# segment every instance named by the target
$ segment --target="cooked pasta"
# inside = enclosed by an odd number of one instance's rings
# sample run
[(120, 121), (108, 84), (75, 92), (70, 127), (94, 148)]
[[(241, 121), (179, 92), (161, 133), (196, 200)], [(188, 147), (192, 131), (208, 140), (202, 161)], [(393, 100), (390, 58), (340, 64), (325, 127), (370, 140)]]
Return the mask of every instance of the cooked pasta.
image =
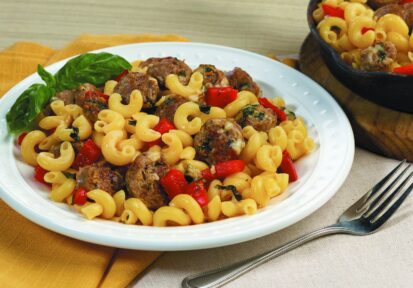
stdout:
[[(272, 99), (263, 98), (260, 88), (244, 70), (237, 68), (227, 76), (212, 65), (201, 65), (202, 69), (193, 70), (179, 59), (168, 57), (134, 61), (130, 71), (124, 71), (114, 80), (109, 79), (101, 88), (88, 84), (82, 84), (76, 89), (58, 93), (36, 125), (36, 129), (22, 136), (21, 151), (23, 161), (35, 167), (35, 178), (39, 181), (51, 185), (50, 197), (53, 201), (66, 203), (88, 219), (102, 218), (130, 225), (157, 226), (195, 225), (243, 215), (252, 215), (286, 190), (296, 172), (292, 162), (313, 151), (316, 144), (307, 131), (306, 122), (287, 109), (284, 99), (278, 96)], [(323, 19), (323, 11), (319, 9), (314, 15), (320, 19), (319, 29), (331, 43), (336, 43), (341, 50), (358, 47), (347, 33), (348, 25), (368, 12), (362, 1), (353, 1), (346, 9), (346, 19)], [(409, 46), (409, 40), (402, 29), (390, 28), (388, 23), (395, 20), (391, 18), (381, 24), (388, 38), (391, 33), (403, 33)], [(342, 37), (338, 37), (331, 31), (334, 25), (341, 27)], [(207, 75), (213, 70), (223, 79), (213, 79)], [(242, 85), (222, 86), (232, 82), (246, 81)], [(345, 1), (330, 1), (330, 5), (342, 5)], [(406, 62), (413, 57), (406, 52), (403, 56)], [(163, 66), (159, 71), (152, 68), (154, 64)]]

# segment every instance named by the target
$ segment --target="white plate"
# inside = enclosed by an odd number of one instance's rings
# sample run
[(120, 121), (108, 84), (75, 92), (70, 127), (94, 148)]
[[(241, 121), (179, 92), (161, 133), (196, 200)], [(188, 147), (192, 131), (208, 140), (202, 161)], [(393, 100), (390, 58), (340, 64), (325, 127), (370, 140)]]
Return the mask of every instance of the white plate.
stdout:
[[(354, 155), (354, 140), (350, 124), (342, 110), (328, 93), (309, 78), (289, 67), (266, 57), (238, 49), (198, 43), (146, 43), (114, 47), (100, 50), (120, 55), (130, 61), (152, 57), (174, 56), (184, 60), (193, 68), (202, 63), (210, 63), (223, 70), (230, 70), (237, 66), (247, 70), (263, 89), (265, 96), (270, 97), (278, 95), (283, 96), (290, 107), (307, 121), (310, 135), (316, 140), (317, 148), (315, 152), (298, 161), (296, 165), (300, 179), (291, 185), (282, 196), (272, 200), (269, 206), (260, 210), (256, 215), (238, 217), (201, 225), (161, 228), (126, 225), (104, 220), (89, 221), (63, 204), (59, 204), (48, 200), (48, 190), (33, 180), (33, 168), (23, 163), (13, 138), (8, 136), (5, 115), (20, 94), (33, 83), (41, 83), (41, 79), (35, 74), (28, 77), (11, 89), (0, 101), (0, 186), (1, 198), (23, 216), (44, 227), (67, 236), (94, 243), (123, 248), (151, 250), (189, 250), (223, 246), (257, 238), (279, 230), (295, 223), (316, 210), (332, 197), (342, 184), (350, 170)], [(55, 73), (68, 60), (64, 60), (48, 67), (48, 71)]]

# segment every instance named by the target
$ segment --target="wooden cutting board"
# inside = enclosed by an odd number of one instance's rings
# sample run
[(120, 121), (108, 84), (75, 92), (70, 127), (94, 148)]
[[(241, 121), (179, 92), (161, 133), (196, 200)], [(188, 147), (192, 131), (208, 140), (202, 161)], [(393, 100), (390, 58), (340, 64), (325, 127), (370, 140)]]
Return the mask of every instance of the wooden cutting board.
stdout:
[(320, 49), (314, 39), (309, 35), (304, 42), (301, 48), (300, 55), (300, 70), (318, 83), (330, 92), (346, 113), (351, 123), (355, 135), (356, 143), (359, 146), (388, 157), (399, 159), (407, 159), (413, 163), (413, 114), (404, 113), (380, 106), (361, 97), (349, 90), (332, 75), (320, 55)]

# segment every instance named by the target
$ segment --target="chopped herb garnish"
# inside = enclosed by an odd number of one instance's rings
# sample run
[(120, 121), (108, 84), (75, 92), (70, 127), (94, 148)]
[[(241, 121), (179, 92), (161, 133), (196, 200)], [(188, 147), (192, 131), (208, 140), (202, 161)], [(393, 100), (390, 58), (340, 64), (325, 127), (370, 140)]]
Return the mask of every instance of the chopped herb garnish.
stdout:
[(213, 71), (213, 69), (208, 66), (207, 65), (204, 69), (205, 73), (208, 73)]
[(295, 120), (296, 118), (296, 116), (294, 112), (284, 107), (280, 108), (285, 112), (288, 120)]
[(137, 120), (133, 120), (135, 119), (131, 120), (128, 121), (129, 125), (134, 126), (136, 126), (137, 122)]
[(230, 190), (233, 194), (237, 201), (241, 201), (242, 199), (242, 195), (239, 193), (234, 185), (225, 185), (227, 186), (221, 185), (218, 185), (214, 186), (218, 189), (223, 190)]
[(265, 117), (265, 113), (261, 112), (257, 112), (259, 113), (255, 113), (254, 117), (257, 119), (262, 121), (262, 119), (263, 121)]
[(205, 105), (200, 104), (199, 107), (200, 111), (205, 114), (209, 114), (211, 109), (211, 106)]
[(189, 175), (184, 175), (185, 178), (188, 183), (192, 183), (194, 180), (194, 178)]
[(76, 174), (67, 172), (62, 172), (65, 176), (66, 178), (75, 179), (76, 179)]
[(178, 76), (182, 77), (186, 77), (186, 71), (182, 70), (178, 72)]
[(80, 141), (79, 134), (79, 128), (75, 127), (72, 127), (72, 131), (69, 136), (75, 141), (77, 142)]
[(376, 50), (377, 48), (378, 55), (380, 62), (383, 62), (386, 58), (387, 55), (386, 52), (384, 48), (384, 44), (383, 43), (379, 43), (375, 45)]
[(229, 140), (225, 143), (229, 146), (231, 146), (235, 141), (232, 139), (227, 139)]
[(239, 90), (246, 90), (250, 88), (250, 85), (247, 83), (246, 83), (242, 85)]
[(200, 148), (205, 151), (208, 152), (212, 151), (211, 150), (210, 145), (209, 147), (209, 142), (205, 141), (206, 142), (203, 142)]

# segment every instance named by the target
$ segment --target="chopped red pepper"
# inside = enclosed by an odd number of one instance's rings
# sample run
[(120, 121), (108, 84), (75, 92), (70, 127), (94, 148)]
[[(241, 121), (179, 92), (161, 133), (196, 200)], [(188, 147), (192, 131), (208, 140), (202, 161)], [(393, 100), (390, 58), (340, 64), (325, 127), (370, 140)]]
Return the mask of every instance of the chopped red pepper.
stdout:
[(88, 192), (85, 188), (81, 187), (77, 188), (79, 189), (74, 190), (73, 195), (73, 204), (82, 205), (86, 204), (87, 200), (87, 192)]
[(238, 91), (232, 87), (210, 87), (212, 88), (208, 88), (206, 95), (206, 101), (207, 105), (212, 106), (216, 106), (222, 108), (224, 107), (235, 100), (236, 100)]
[(322, 7), (324, 14), (332, 17), (336, 17), (344, 19), (344, 10), (339, 7), (335, 7), (327, 4), (322, 4)]
[(369, 31), (374, 31), (374, 28), (367, 27), (363, 27), (361, 31), (362, 34), (364, 34), (368, 32)]
[(201, 173), (202, 178), (209, 182), (217, 178), (216, 175), (211, 172), (211, 169), (207, 168), (207, 169), (202, 170)]
[(207, 181), (211, 181), (218, 178), (224, 178), (231, 175), (236, 173), (241, 172), (245, 169), (245, 162), (242, 160), (229, 160), (227, 161), (226, 161), (215, 164), (214, 169), (214, 173), (208, 168), (201, 171), (202, 178), (206, 180)]
[(394, 72), (400, 74), (408, 75), (412, 75), (413, 77), (413, 64), (409, 64), (409, 65), (402, 66), (394, 68), (393, 71)]
[(413, 3), (413, 0), (400, 0), (398, 4), (401, 5), (409, 3)]
[(185, 193), (188, 194), (194, 198), (198, 203), (201, 207), (202, 207), (208, 204), (208, 200), (207, 191), (204, 183), (202, 180), (198, 180), (189, 184), (186, 188)]
[(17, 141), (18, 145), (21, 145), (24, 139), (28, 133), (26, 132), (24, 132), (19, 136)]
[(271, 109), (277, 116), (278, 119), (282, 122), (287, 120), (287, 116), (285, 112), (281, 109), (271, 103), (267, 98), (262, 97), (258, 99), (259, 102), (263, 107)]
[(236, 173), (241, 172), (245, 169), (245, 162), (242, 160), (231, 160), (223, 162), (222, 162), (215, 165), (216, 176), (219, 178), (224, 178), (231, 175)]
[(168, 195), (170, 199), (173, 199), (176, 195), (185, 193), (185, 190), (188, 184), (183, 173), (177, 169), (172, 169), (168, 171), (168, 173), (161, 178), (160, 183), (164, 190)]
[(126, 76), (129, 72), (128, 70), (123, 70), (125, 71), (122, 71), (120, 75), (118, 75), (115, 79), (115, 81), (119, 82), (122, 78)]
[(34, 172), (34, 178), (39, 182), (43, 184), (49, 185), (50, 187), (50, 183), (47, 183), (44, 179), (45, 174), (50, 172), (44, 169), (40, 166), (39, 165), (35, 167)]
[(291, 157), (287, 151), (285, 149), (283, 152), (283, 156), (280, 168), (284, 174), (285, 173), (289, 175), (289, 182), (293, 182), (297, 180), (298, 178), (298, 176), (293, 162)]
[(77, 169), (84, 166), (90, 165), (97, 161), (101, 156), (101, 151), (99, 147), (94, 143), (92, 139), (88, 139), (84, 144), (83, 146), (77, 155), (72, 166), (73, 168)]
[[(166, 118), (161, 118), (159, 122), (153, 129), (154, 130), (162, 134), (162, 135), (169, 132), (171, 130), (172, 130), (176, 129), (173, 123), (172, 123)], [(159, 139), (156, 140), (148, 143), (148, 146), (151, 147), (155, 145), (162, 145), (162, 141), (160, 137)]]

